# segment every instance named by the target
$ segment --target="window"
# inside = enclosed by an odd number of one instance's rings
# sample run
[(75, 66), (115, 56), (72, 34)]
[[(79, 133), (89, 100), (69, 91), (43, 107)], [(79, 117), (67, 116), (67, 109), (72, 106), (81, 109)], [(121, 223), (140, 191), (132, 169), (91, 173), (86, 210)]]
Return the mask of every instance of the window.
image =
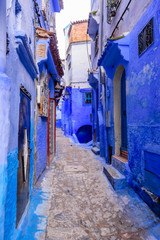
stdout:
[(139, 57), (153, 42), (153, 17), (141, 32), (138, 36), (138, 47)]
[(85, 104), (91, 104), (91, 93), (90, 92), (86, 92), (85, 94), (84, 92), (85, 100)]

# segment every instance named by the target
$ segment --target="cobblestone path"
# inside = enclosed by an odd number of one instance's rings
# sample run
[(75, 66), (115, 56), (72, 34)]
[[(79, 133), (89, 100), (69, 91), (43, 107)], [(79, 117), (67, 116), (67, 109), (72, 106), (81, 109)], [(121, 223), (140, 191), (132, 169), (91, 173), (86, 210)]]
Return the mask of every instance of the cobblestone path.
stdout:
[(159, 221), (143, 201), (136, 195), (132, 189), (115, 192), (106, 178), (103, 174), (103, 163), (90, 150), (81, 148), (74, 144), (67, 138), (63, 136), (60, 130), (57, 130), (57, 154), (53, 164), (52, 191), (46, 236), (46, 240), (122, 240), (129, 239), (138, 240), (142, 239), (147, 240), (151, 240), (158, 239), (151, 235), (151, 229)]

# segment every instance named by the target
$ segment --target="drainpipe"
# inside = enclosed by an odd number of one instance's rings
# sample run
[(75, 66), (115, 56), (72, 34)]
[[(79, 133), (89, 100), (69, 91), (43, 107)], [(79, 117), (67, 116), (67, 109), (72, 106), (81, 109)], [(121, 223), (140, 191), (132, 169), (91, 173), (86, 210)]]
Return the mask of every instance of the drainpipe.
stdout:
[(0, 45), (0, 137), (0, 147), (1, 151), (0, 156), (0, 177), (1, 181), (0, 192), (0, 205), (1, 209), (0, 214), (0, 238), (4, 240), (4, 234), (5, 212), (5, 207), (7, 184), (7, 159), (8, 149), (10, 129), (9, 115), (10, 107), (10, 81), (5, 72), (6, 70), (6, 0), (0, 0), (0, 20), (1, 24)]

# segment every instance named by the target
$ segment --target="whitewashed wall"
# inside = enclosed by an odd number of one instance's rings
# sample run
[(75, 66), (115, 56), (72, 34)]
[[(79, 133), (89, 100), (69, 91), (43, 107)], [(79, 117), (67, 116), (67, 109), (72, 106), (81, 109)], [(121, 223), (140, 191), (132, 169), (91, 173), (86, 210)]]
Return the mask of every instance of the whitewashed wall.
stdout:
[(88, 83), (88, 69), (90, 68), (89, 65), (89, 60), (91, 53), (91, 46), (90, 42), (80, 42), (78, 43), (72, 43), (71, 46), (71, 62), (72, 80), (71, 78), (73, 88), (90, 88), (90, 86)]

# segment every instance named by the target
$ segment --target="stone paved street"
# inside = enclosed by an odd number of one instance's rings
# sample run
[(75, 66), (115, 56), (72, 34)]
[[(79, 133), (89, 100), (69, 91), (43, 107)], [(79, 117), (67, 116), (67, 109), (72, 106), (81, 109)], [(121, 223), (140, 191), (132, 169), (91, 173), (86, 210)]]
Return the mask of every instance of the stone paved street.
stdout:
[(91, 152), (91, 150), (80, 147), (72, 142), (67, 138), (63, 136), (60, 130), (57, 130), (57, 155), (52, 165), (52, 187), (47, 228), (46, 233), (46, 240), (120, 240), (129, 239), (138, 240), (142, 239), (147, 240), (159, 239), (152, 235), (152, 229), (159, 227), (159, 220), (142, 200), (135, 193), (132, 189), (115, 192), (106, 178), (103, 173), (103, 161)]

